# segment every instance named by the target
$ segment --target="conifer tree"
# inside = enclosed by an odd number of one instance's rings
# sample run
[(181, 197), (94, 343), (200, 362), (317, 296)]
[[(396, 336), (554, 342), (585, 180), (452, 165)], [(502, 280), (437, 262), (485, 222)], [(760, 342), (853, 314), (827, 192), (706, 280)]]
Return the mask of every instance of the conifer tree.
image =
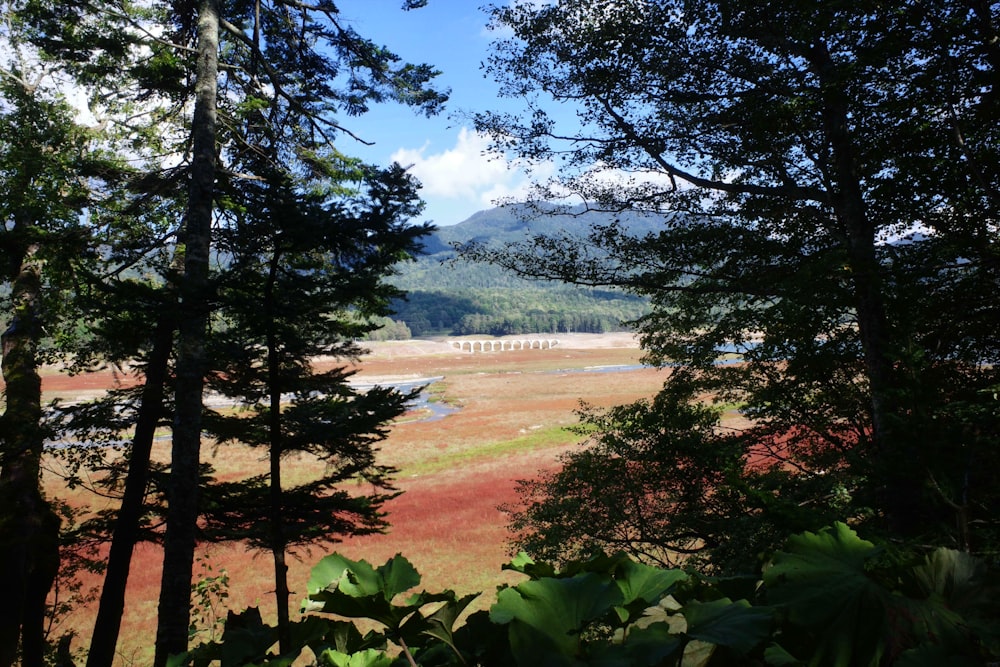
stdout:
[[(379, 506), (394, 494), (389, 469), (375, 462), (376, 443), (385, 437), (388, 423), (406, 410), (411, 394), (377, 387), (361, 393), (347, 382), (352, 373), (341, 367), (319, 372), (313, 367), (317, 358), (351, 359), (361, 351), (354, 341), (372, 328), (368, 318), (385, 312), (395, 290), (384, 282), (394, 264), (413, 252), (426, 227), (405, 225), (418, 210), (413, 185), (399, 167), (384, 171), (365, 169), (359, 193), (345, 195), (339, 182), (290, 183), (279, 174), (265, 181), (240, 184), (240, 189), (258, 190), (253, 196), (245, 192), (241, 201), (253, 202), (220, 231), (218, 247), (229, 265), (220, 279), (218, 322), (211, 337), (214, 369), (207, 386), (237, 404), (236, 412), (213, 413), (206, 425), (221, 446), (235, 443), (263, 449), (269, 471), (247, 480), (207, 488), (208, 539), (238, 539), (271, 552), (274, 563), (276, 605), (282, 654), (290, 647), (285, 551), (291, 546), (377, 530), (386, 525)], [(282, 463), (294, 455), (312, 462), (316, 472), (291, 484), (283, 479)], [(351, 492), (344, 483), (364, 480), (369, 491)]]
[(0, 616), (0, 664), (43, 665), (47, 597), (59, 567), (60, 520), (41, 488), (42, 459), (47, 441), (53, 436), (54, 420), (41, 399), (41, 364), (68, 360), (79, 342), (79, 293), (95, 260), (99, 225), (90, 214), (125, 172), (122, 162), (113, 159), (97, 133), (78, 122), (78, 112), (66, 100), (62, 83), (67, 73), (56, 63), (45, 62), (31, 43), (23, 13), (26, 3), (13, 2), (2, 5), (0, 39), (5, 53), (0, 68), (0, 281), (2, 334), (3, 414), (0, 418), (0, 556), (5, 574), (1, 585), (5, 604)]
[[(165, 562), (155, 664), (162, 665), (169, 654), (183, 651), (187, 644), (190, 582), (197, 510), (203, 379), (208, 370), (204, 351), (216, 285), (210, 269), (212, 225), (221, 213), (216, 183), (231, 176), (254, 179), (260, 175), (232, 173), (235, 156), (243, 142), (234, 125), (245, 110), (256, 106), (296, 113), (313, 142), (299, 153), (300, 164), (310, 163), (309, 152), (352, 136), (338, 117), (363, 113), (370, 104), (389, 100), (411, 105), (429, 114), (437, 111), (446, 96), (428, 86), (435, 73), (429, 66), (404, 63), (390, 51), (362, 37), (341, 20), (336, 4), (325, 2), (308, 7), (297, 2), (252, 0), (221, 5), (211, 0), (196, 3), (158, 2), (139, 5), (96, 2), (78, 6), (40, 0), (30, 3), (37, 39), (49, 55), (75, 65), (82, 85), (97, 86), (126, 72), (143, 88), (136, 100), (159, 108), (176, 130), (164, 133), (175, 144), (163, 152), (163, 169), (135, 183), (178, 203), (185, 213), (159, 240), (172, 241), (178, 253), (175, 262), (160, 264), (158, 281), (168, 289), (151, 300), (162, 305), (165, 314), (150, 330), (160, 345), (141, 344), (152, 355), (140, 363), (147, 380), (163, 378), (172, 390), (173, 453), (167, 494), (169, 511), (165, 540)], [(93, 639), (104, 648), (94, 652), (90, 665), (110, 664), (117, 633), (121, 594), (110, 595), (106, 623)], [(141, 475), (142, 451), (153, 431), (144, 427), (139, 458), (125, 495), (134, 503), (146, 495), (147, 476)], [(139, 410), (147, 427), (161, 419), (160, 392), (150, 388)], [(133, 507), (125, 513), (132, 528), (120, 525), (127, 544), (143, 512)], [(169, 367), (162, 343), (174, 339), (175, 364)], [(115, 591), (121, 591), (128, 567), (116, 567)], [(132, 550), (126, 543), (120, 551), (126, 563)], [(263, 113), (261, 131), (266, 133), (271, 119)], [(404, 9), (418, 8), (422, 2), (404, 2)]]

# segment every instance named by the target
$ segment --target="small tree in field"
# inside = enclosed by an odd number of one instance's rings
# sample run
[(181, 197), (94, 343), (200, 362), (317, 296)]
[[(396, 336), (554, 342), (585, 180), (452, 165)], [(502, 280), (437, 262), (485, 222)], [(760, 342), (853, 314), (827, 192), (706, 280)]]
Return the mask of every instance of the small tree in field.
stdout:
[[(315, 179), (297, 186), (276, 173), (272, 180), (235, 184), (253, 204), (233, 216), (220, 235), (218, 246), (228, 264), (220, 282), (218, 320), (211, 342), (215, 371), (208, 380), (209, 388), (237, 403), (235, 412), (212, 412), (206, 425), (222, 447), (234, 442), (263, 450), (268, 470), (246, 480), (208, 488), (205, 511), (210, 538), (247, 540), (252, 546), (270, 551), (273, 557), (279, 634), (283, 653), (290, 647), (286, 549), (297, 544), (334, 540), (338, 536), (376, 531), (386, 526), (380, 506), (394, 495), (390, 469), (376, 462), (377, 443), (386, 436), (388, 423), (405, 411), (412, 394), (379, 387), (362, 393), (349, 385), (350, 370), (338, 367), (323, 371), (315, 369), (316, 358), (350, 359), (362, 351), (353, 341), (373, 328), (366, 318), (386, 314), (390, 298), (398, 292), (384, 281), (395, 263), (412, 255), (427, 227), (406, 224), (419, 210), (413, 183), (399, 167), (386, 170), (358, 169), (363, 191), (348, 195), (336, 178)], [(281, 465), (291, 457), (304, 458), (312, 472), (288, 480)], [(370, 490), (352, 491), (347, 483), (363, 481)]]

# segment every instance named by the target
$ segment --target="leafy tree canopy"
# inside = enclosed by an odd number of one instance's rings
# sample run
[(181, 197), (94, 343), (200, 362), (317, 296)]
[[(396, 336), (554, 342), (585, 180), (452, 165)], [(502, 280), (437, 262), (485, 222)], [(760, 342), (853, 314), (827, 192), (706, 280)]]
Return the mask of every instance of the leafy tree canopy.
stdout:
[[(479, 114), (478, 129), (491, 133), (498, 147), (535, 160), (558, 162), (562, 169), (534, 195), (538, 200), (581, 199), (591, 208), (613, 211), (653, 210), (672, 217), (659, 231), (634, 236), (613, 223), (595, 226), (583, 241), (542, 234), (505, 250), (469, 243), (465, 256), (505, 266), (524, 276), (596, 286), (618, 286), (652, 299), (653, 312), (639, 321), (649, 361), (677, 364), (661, 399), (594, 418), (596, 448), (569, 455), (564, 472), (532, 487), (515, 519), (527, 544), (557, 546), (580, 516), (595, 516), (594, 525), (629, 507), (649, 535), (676, 536), (664, 546), (635, 531), (623, 538), (637, 554), (650, 547), (718, 554), (721, 567), (739, 567), (716, 546), (726, 544), (751, 561), (757, 539), (789, 530), (813, 529), (838, 513), (905, 540), (946, 539), (957, 547), (988, 551), (995, 542), (998, 411), (995, 396), (1000, 339), (990, 330), (1000, 314), (998, 226), (1000, 207), (997, 5), (956, 0), (900, 4), (821, 2), (568, 1), (541, 5), (524, 3), (492, 8), (493, 26), (511, 36), (500, 41), (488, 67), (507, 95), (527, 100), (527, 114)], [(709, 396), (739, 408), (750, 425), (676, 431), (691, 403)], [(633, 497), (622, 482), (651, 456), (663, 462), (658, 492)], [(688, 471), (711, 476), (710, 489), (693, 495)], [(575, 123), (547, 112), (554, 100), (576, 111)], [(596, 487), (613, 495), (598, 507), (586, 494)], [(721, 354), (736, 350), (742, 363), (719, 364)], [(594, 452), (611, 461), (606, 467), (587, 463)], [(595, 514), (570, 515), (580, 502)], [(596, 542), (611, 545), (613, 536), (603, 532)]]

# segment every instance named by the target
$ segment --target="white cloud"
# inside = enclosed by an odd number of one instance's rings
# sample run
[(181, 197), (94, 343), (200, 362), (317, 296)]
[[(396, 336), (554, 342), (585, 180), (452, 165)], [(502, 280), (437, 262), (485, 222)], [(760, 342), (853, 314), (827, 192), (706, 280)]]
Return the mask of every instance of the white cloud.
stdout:
[(453, 200), (462, 200), (481, 209), (494, 206), (499, 199), (526, 195), (530, 186), (529, 179), (516, 162), (509, 161), (503, 154), (489, 149), (489, 138), (463, 127), (460, 131), (453, 147), (438, 153), (428, 153), (429, 143), (418, 149), (401, 148), (392, 154), (391, 159), (405, 166), (422, 184), (421, 196), (427, 199), (438, 198)]
[(648, 170), (628, 171), (610, 165), (604, 162), (599, 162), (592, 165), (580, 175), (579, 180), (593, 187), (600, 187), (612, 189), (628, 189), (650, 185), (663, 188), (669, 188), (671, 184), (669, 176), (663, 172)]

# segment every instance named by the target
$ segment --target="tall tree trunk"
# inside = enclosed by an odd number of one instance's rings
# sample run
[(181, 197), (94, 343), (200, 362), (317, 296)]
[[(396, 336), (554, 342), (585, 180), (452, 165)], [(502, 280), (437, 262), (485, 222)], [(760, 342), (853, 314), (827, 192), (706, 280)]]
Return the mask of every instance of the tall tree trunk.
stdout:
[(87, 659), (86, 667), (112, 667), (124, 610), (125, 594), (134, 548), (139, 536), (139, 526), (144, 510), (151, 450), (156, 426), (162, 414), (164, 390), (174, 328), (172, 319), (163, 317), (158, 322), (146, 368), (145, 381), (133, 439), (122, 501), (115, 523), (102, 592)]
[(216, 168), (216, 103), (218, 83), (219, 16), (217, 0), (200, 0), (198, 7), (198, 56), (195, 86), (195, 104), (192, 125), (192, 164), (188, 206), (184, 231), (185, 270), (180, 286), (180, 302), (175, 409), (167, 517), (154, 666), (163, 667), (169, 655), (187, 650), (190, 615), (190, 590), (197, 530), (202, 400), (205, 366), (205, 339), (207, 334), (209, 257)]
[(23, 667), (42, 667), (44, 651), (44, 621), (46, 598), (58, 571), (59, 555), (59, 520), (41, 494), (39, 483), (40, 463), (44, 441), (41, 427), (41, 383), (36, 352), (41, 330), (39, 315), (41, 296), (41, 262), (36, 256), (39, 247), (35, 244), (24, 246), (11, 268), (13, 315), (10, 325), (0, 338), (2, 345), (2, 371), (5, 383), (6, 408), (2, 418), (2, 452), (0, 481), (0, 601), (0, 667), (8, 667), (16, 663), (20, 643)]
[(273, 555), (279, 647), (282, 655), (292, 651), (290, 628), (289, 599), (290, 595), (287, 577), (288, 568), (285, 559), (286, 548), (281, 513), (282, 506), (281, 467), (280, 395), (271, 394), (272, 415), (270, 457), (270, 494), (271, 549)]
[(286, 543), (282, 520), (281, 458), (283, 450), (283, 439), (281, 413), (281, 364), (277, 338), (274, 331), (276, 315), (274, 311), (275, 286), (280, 259), (280, 251), (276, 245), (272, 258), (264, 298), (264, 309), (268, 330), (267, 339), (268, 388), (270, 402), (268, 432), (269, 436), (270, 477), (269, 482), (271, 545), (274, 566), (278, 635), (281, 655), (292, 651), (289, 606), (289, 592), (285, 557)]
[(876, 253), (875, 226), (869, 218), (856, 163), (854, 141), (849, 123), (849, 113), (842, 86), (844, 73), (838, 71), (824, 43), (818, 42), (810, 47), (809, 54), (817, 72), (822, 91), (824, 124), (830, 152), (831, 202), (845, 237), (858, 327), (869, 394), (872, 424), (870, 461), (872, 474), (878, 487), (878, 503), (883, 509), (887, 526), (894, 534), (908, 536), (919, 532), (920, 480), (914, 475), (892, 421), (898, 417), (900, 401), (892, 360), (890, 328), (884, 301), (884, 286)]

